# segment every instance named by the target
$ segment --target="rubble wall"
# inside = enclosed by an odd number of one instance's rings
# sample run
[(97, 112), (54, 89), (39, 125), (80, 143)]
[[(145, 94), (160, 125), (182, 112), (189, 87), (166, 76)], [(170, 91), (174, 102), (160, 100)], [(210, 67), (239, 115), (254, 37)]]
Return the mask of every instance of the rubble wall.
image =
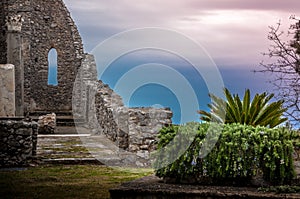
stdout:
[(104, 84), (101, 80), (97, 80), (96, 63), (93, 55), (85, 54), (82, 62), (82, 66), (79, 71), (75, 84), (73, 95), (73, 115), (79, 119), (84, 118), (87, 123), (87, 127), (93, 130), (95, 134), (103, 134), (107, 137), (122, 149), (139, 154), (140, 157), (147, 158), (149, 153), (155, 149), (156, 147), (157, 134), (162, 127), (172, 124), (172, 120), (171, 119), (173, 115), (171, 110), (167, 108), (158, 109), (156, 108), (130, 108), (125, 106), (120, 95), (113, 91), (108, 85)]
[(37, 140), (38, 128), (38, 124), (34, 122), (17, 121), (9, 120), (0, 120), (0, 167), (23, 166), (27, 165), (30, 160), (32, 156), (36, 155)]
[[(5, 22), (6, 18), (17, 15), (21, 15), (23, 20), (21, 33), (22, 41), (22, 63), (24, 67), (24, 112), (47, 111), (47, 112), (64, 111), (72, 111), (72, 90), (77, 71), (81, 65), (83, 53), (83, 44), (77, 28), (66, 7), (63, 0), (3, 0), (0, 4), (0, 22), (2, 34), (0, 41), (3, 39), (3, 42), (0, 42), (0, 52), (1, 57), (0, 62), (6, 64), (8, 60), (7, 47), (8, 45), (5, 39), (7, 36), (7, 28)], [(48, 54), (51, 49), (56, 49), (57, 53), (57, 72), (58, 86), (48, 85), (48, 71), (49, 67), (48, 60)]]

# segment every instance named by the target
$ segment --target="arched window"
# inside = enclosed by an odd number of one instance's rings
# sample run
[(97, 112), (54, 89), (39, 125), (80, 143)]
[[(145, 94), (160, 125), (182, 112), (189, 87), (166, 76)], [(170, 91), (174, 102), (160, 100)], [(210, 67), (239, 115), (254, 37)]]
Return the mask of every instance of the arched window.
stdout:
[(51, 48), (48, 54), (48, 85), (58, 86), (57, 71), (58, 67), (57, 62), (57, 52), (55, 48)]

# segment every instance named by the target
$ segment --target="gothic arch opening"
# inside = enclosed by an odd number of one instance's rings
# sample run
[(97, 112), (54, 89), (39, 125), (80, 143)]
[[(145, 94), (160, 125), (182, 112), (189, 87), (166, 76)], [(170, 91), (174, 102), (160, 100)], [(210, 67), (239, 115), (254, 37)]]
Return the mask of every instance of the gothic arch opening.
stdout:
[(51, 48), (48, 53), (48, 85), (57, 86), (58, 84), (57, 74), (58, 68), (57, 60), (58, 60), (57, 50), (55, 48)]

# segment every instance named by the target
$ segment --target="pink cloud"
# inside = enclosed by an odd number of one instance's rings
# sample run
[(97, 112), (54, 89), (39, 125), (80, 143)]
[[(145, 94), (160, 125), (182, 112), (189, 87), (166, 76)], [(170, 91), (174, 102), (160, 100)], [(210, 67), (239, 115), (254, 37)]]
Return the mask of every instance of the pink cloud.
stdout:
[(188, 2), (190, 6), (195, 8), (196, 9), (202, 9), (206, 10), (209, 9), (209, 10), (213, 9), (224, 10), (224, 9), (231, 10), (270, 10), (288, 12), (299, 12), (300, 10), (300, 4), (299, 0), (209, 0), (211, 1), (207, 0), (200, 1), (192, 0)]
[(75, 0), (65, 0), (66, 3), (77, 23), (84, 39), (84, 43), (88, 44), (89, 50), (99, 42), (108, 37), (121, 31), (132, 29), (152, 26), (173, 29), (187, 35), (203, 45), (210, 51), (213, 57), (225, 59), (231, 63), (250, 62), (253, 64), (259, 61), (259, 56), (262, 51), (267, 50), (269, 44), (267, 38), (268, 26), (275, 25), (280, 20), (282, 20), (286, 28), (290, 22), (288, 19), (290, 15), (300, 13), (300, 0), (188, 0), (184, 1), (180, 0), (149, 0), (145, 1), (123, 0), (116, 1), (98, 0), (81, 1)]

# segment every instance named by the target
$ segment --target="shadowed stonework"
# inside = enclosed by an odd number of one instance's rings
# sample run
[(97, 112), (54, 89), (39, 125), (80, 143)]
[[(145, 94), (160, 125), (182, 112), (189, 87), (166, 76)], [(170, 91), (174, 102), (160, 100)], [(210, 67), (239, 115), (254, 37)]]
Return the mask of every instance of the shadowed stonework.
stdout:
[[(83, 47), (81, 38), (73, 21), (62, 0), (3, 0), (0, 4), (1, 5), (0, 14), (1, 14), (0, 23), (2, 30), (0, 49), (1, 64), (9, 63), (14, 64), (16, 68), (16, 72), (19, 70), (24, 71), (23, 93), (20, 92), (18, 95), (24, 98), (24, 112), (44, 111), (53, 112), (58, 110), (63, 111), (72, 111), (72, 90), (78, 68), (80, 67), (83, 54)], [(54, 48), (58, 51), (58, 86), (54, 86), (48, 85), (48, 52)], [(22, 16), (21, 30), (11, 33), (6, 23), (10, 18), (17, 16)], [(12, 42), (8, 39), (11, 34), (20, 38), (15, 45), (22, 49), (18, 55), (14, 55), (10, 58), (9, 46)], [(16, 73), (16, 81), (22, 81), (22, 77), (17, 77)], [(20, 87), (17, 92), (21, 89)]]
[[(84, 53), (82, 41), (76, 26), (62, 0), (1, 0), (0, 5), (0, 26), (1, 30), (0, 45), (0, 64), (12, 64), (14, 68), (15, 90), (14, 89), (15, 100), (8, 94), (0, 96), (0, 107), (12, 107), (2, 116), (17, 116), (20, 120), (24, 117), (30, 117), (30, 119), (37, 120), (38, 116), (55, 113), (57, 126), (77, 126), (84, 127), (94, 135), (102, 135), (112, 141), (113, 145), (132, 153), (143, 159), (148, 159), (150, 152), (154, 151), (158, 131), (164, 126), (171, 124), (172, 113), (170, 109), (140, 108), (131, 108), (125, 107), (121, 97), (101, 81), (97, 79), (96, 63), (93, 56)], [(57, 83), (49, 84), (48, 80), (50, 67), (55, 67), (57, 71)], [(52, 66), (49, 57), (51, 51), (57, 52), (55, 66)], [(4, 118), (3, 125), (10, 123), (9, 118)], [(144, 166), (149, 164), (144, 162), (137, 165)], [(10, 97), (9, 104), (6, 98)], [(1, 71), (1, 75), (7, 75)]]

